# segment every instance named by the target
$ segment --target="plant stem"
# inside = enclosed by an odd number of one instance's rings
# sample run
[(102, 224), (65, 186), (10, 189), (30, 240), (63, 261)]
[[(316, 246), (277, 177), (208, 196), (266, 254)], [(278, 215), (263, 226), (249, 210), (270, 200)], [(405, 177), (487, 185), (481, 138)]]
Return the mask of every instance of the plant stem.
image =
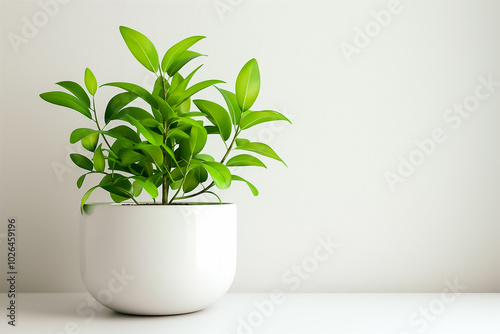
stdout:
[[(94, 120), (99, 131), (102, 131), (102, 129), (99, 124), (96, 112), (95, 102), (95, 98), (96, 97), (92, 96), (92, 108), (91, 110), (93, 111), (95, 119)], [(110, 150), (112, 151), (111, 147), (109, 143), (103, 133), (101, 133), (101, 135), (103, 139), (107, 145)]]
[(225, 160), (228, 156), (234, 145), (236, 139), (240, 132), (241, 132), (240, 129), (239, 123), (235, 131), (235, 134), (231, 142), (231, 143), (222, 159), (221, 159), (220, 163), (224, 163)]
[(206, 192), (207, 191), (215, 185), (215, 184), (213, 181), (212, 183), (202, 190), (194, 194), (189, 195), (178, 198), (179, 199), (185, 199), (194, 197)]
[[(166, 149), (162, 147), (162, 151), (164, 159), (163, 162), (167, 169), (168, 173), (164, 174), (162, 178), (162, 205), (168, 205), (169, 180), (168, 174), (170, 171), (170, 166), (168, 166), (168, 161)], [(163, 98), (166, 102), (167, 100), (165, 83), (164, 78), (161, 67), (160, 66), (159, 72), (160, 70), (160, 76), (162, 84), (162, 88), (164, 93)], [(168, 127), (167, 120), (164, 120), (163, 125), (165, 131), (163, 134), (163, 143), (166, 147), (167, 143), (167, 137)]]
[(168, 204), (172, 204), (172, 203), (177, 197), (177, 196), (183, 187), (186, 177), (187, 176), (190, 163), (192, 156), (192, 154), (191, 154), (187, 163), (186, 168), (186, 173), (183, 177), (181, 184), (177, 191), (170, 201), (169, 200)]
[[(163, 175), (162, 180), (162, 205), (168, 205), (169, 180), (168, 174), (170, 171), (170, 166), (168, 166), (167, 155), (166, 149), (162, 147), (162, 151), (164, 159), (163, 161), (165, 166), (167, 169), (168, 173), (167, 173)], [(163, 135), (163, 142), (165, 146), (167, 142), (167, 123), (165, 120), (164, 123), (165, 132)]]

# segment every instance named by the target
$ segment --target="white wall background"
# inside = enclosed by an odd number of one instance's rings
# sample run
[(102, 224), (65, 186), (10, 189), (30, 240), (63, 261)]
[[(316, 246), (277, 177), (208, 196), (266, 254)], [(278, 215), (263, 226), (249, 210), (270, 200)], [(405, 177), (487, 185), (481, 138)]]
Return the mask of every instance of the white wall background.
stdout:
[[(78, 205), (83, 192), (74, 186), (80, 171), (66, 157), (77, 148), (69, 144), (69, 133), (75, 128), (88, 125), (80, 114), (44, 103), (37, 94), (58, 89), (53, 83), (63, 80), (83, 81), (83, 69), (90, 66), (100, 83), (113, 81), (150, 82), (147, 72), (130, 56), (117, 29), (120, 24), (139, 30), (155, 42), (160, 52), (186, 36), (201, 34), (208, 37), (194, 49), (209, 55), (198, 79), (217, 78), (226, 80), (231, 91), (238, 71), (249, 58), (257, 57), (261, 69), (262, 91), (255, 108), (273, 108), (289, 115), (294, 125), (263, 125), (252, 133), (254, 138), (271, 144), (288, 164), (288, 168), (270, 161), (267, 170), (248, 169), (241, 173), (257, 185), (262, 194), (255, 199), (242, 184), (222, 193), (224, 200), (239, 204), (238, 271), (231, 292), (266, 292), (276, 288), (290, 292), (436, 292), (444, 289), (444, 281), (456, 279), (471, 292), (500, 292), (500, 130), (500, 85), (495, 88), (456, 129), (458, 115), (448, 123), (442, 116), (456, 104), (473, 103), (479, 76), (500, 82), (499, 1), (400, 0), (399, 13), (392, 15), (390, 22), (348, 62), (340, 47), (343, 42), (353, 45), (357, 30), (375, 20), (370, 12), (386, 10), (391, 0), (300, 1), (228, 0), (192, 1), (99, 1), (61, 0), (51, 16), (44, 16), (42, 4), (55, 1), (1, 0), (0, 5), (0, 150), (1, 156), (0, 173), (0, 272), (6, 272), (5, 238), (7, 217), (16, 216), (19, 224), (19, 290), (26, 292), (84, 292), (78, 269)], [(430, 138), (434, 129), (441, 129), (445, 140), (392, 192), (383, 174), (389, 171), (397, 173), (399, 158), (418, 157), (416, 141)], [(329, 258), (314, 269), (311, 260), (319, 238), (329, 238), (339, 244)], [(15, 48), (9, 40), (13, 33), (22, 36), (27, 21), (41, 25)], [(300, 279), (290, 271), (293, 265), (304, 266), (312, 272)], [(1, 279), (0, 291), (6, 291), (6, 281)], [(53, 166), (65, 166), (58, 176)]]

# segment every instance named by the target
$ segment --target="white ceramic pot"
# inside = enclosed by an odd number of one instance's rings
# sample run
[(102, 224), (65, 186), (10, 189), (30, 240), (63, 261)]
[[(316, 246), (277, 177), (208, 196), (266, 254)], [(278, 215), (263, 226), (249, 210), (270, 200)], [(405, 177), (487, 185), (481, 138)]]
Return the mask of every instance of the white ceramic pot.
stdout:
[(106, 307), (122, 313), (142, 315), (167, 315), (187, 313), (203, 309), (225, 294), (233, 281), (236, 267), (236, 204), (226, 204), (168, 205), (146, 205), (94, 204), (87, 209), (81, 223), (81, 272), (83, 281), (91, 295)]

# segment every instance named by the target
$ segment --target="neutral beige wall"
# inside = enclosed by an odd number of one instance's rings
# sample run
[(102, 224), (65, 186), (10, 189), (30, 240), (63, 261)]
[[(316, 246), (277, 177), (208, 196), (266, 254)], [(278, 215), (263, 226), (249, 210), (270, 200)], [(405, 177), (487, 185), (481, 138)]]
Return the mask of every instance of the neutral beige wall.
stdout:
[[(67, 142), (72, 129), (87, 125), (81, 115), (45, 104), (37, 94), (57, 88), (54, 83), (61, 80), (82, 81), (85, 67), (91, 67), (100, 83), (123, 80), (147, 84), (152, 81), (127, 51), (118, 32), (118, 25), (127, 25), (148, 35), (161, 50), (190, 35), (201, 34), (208, 36), (196, 49), (209, 55), (198, 78), (224, 78), (231, 89), (237, 72), (247, 59), (257, 57), (261, 68), (262, 90), (256, 108), (273, 108), (287, 114), (295, 124), (279, 126), (263, 125), (252, 133), (253, 138), (270, 143), (287, 162), (289, 169), (270, 161), (267, 170), (247, 170), (242, 173), (258, 187), (262, 195), (254, 199), (243, 185), (222, 193), (223, 199), (239, 204), (238, 271), (231, 292), (266, 292), (276, 288), (289, 292), (359, 292), (442, 291), (448, 281), (456, 280), (470, 292), (500, 292), (500, 177), (500, 112), (500, 44), (498, 40), (500, 7), (499, 1), (399, 1), (294, 1), (285, 0), (133, 1), (59, 1), (56, 9), (53, 0), (30, 1), (2, 0), (0, 4), (0, 156), (0, 277), (6, 270), (5, 232), (7, 217), (17, 216), (19, 228), (19, 290), (29, 292), (51, 292), (84, 291), (78, 272), (78, 204), (83, 192), (74, 186), (80, 172), (67, 160), (68, 153), (78, 149)], [(474, 110), (461, 116), (452, 109), (461, 103)], [(371, 41), (364, 40), (357, 29), (370, 29)], [(25, 39), (14, 47), (10, 40), (15, 34)], [(395, 183), (393, 191), (386, 179), (388, 172)], [(31, 31), (23, 26), (36, 23), (40, 26)], [(0, 291), (6, 291), (6, 280), (1, 279)], [(483, 84), (490, 76), (494, 86)], [(401, 161), (413, 159), (413, 167)], [(107, 96), (98, 99), (102, 106)], [(53, 166), (62, 168), (58, 175)]]

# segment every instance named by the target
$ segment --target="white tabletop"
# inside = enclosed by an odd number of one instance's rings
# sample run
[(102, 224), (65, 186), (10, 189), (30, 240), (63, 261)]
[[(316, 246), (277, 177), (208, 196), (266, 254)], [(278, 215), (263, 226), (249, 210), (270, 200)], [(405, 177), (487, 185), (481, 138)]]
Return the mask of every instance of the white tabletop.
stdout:
[(500, 294), (423, 294), (285, 294), (276, 299), (265, 293), (251, 294), (228, 294), (207, 309), (189, 314), (174, 316), (133, 316), (120, 314), (94, 304), (87, 293), (23, 293), (16, 296), (16, 327), (9, 326), (6, 307), (9, 300), (6, 294), (0, 294), (1, 316), (0, 333), (45, 334), (107, 333), (134, 334), (150, 333), (229, 334), (292, 334), (296, 333), (313, 334), (342, 334), (373, 333), (396, 334), (439, 333), (500, 334)]

